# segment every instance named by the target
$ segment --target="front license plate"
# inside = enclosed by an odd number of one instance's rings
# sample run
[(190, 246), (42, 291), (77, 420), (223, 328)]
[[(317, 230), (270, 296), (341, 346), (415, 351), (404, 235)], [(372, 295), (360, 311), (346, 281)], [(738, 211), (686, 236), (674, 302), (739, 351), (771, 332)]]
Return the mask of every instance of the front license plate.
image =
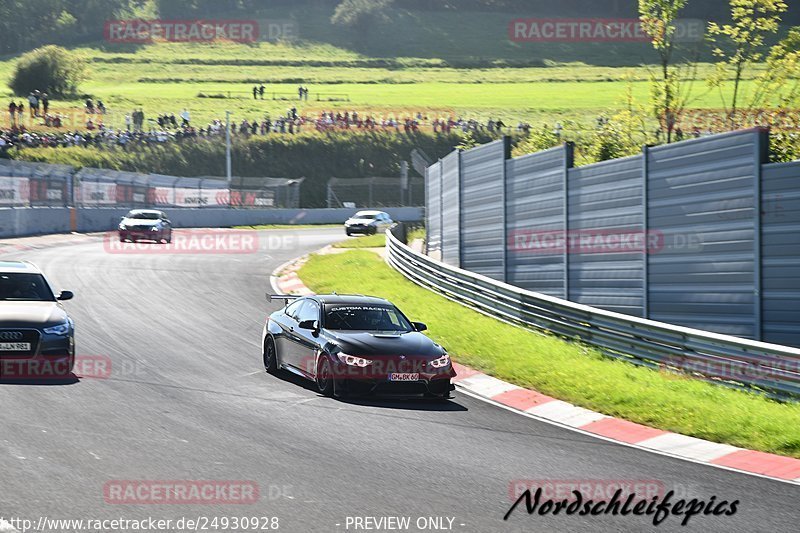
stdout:
[(419, 373), (393, 373), (389, 375), (389, 381), (412, 382), (419, 381)]
[(31, 351), (31, 343), (0, 343), (0, 351)]

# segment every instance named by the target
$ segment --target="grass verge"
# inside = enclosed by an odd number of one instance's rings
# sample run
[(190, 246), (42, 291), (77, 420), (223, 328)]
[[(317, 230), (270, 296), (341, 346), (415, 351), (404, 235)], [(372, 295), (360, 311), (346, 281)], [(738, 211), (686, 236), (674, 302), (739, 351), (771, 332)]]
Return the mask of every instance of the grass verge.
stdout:
[(800, 458), (800, 405), (779, 403), (755, 394), (737, 391), (695, 380), (638, 367), (604, 357), (594, 349), (508, 325), (471, 310), (415, 285), (389, 267), (372, 252), (355, 250), (342, 254), (312, 256), (299, 273), (305, 284), (318, 293), (338, 292), (380, 295), (396, 303), (412, 319), (428, 323), (430, 336), (445, 346), (456, 361), (505, 380), (599, 412), (670, 431), (727, 444)]
[(334, 248), (376, 248), (385, 246), (385, 235), (382, 233), (378, 233), (380, 234), (350, 238), (334, 244)]

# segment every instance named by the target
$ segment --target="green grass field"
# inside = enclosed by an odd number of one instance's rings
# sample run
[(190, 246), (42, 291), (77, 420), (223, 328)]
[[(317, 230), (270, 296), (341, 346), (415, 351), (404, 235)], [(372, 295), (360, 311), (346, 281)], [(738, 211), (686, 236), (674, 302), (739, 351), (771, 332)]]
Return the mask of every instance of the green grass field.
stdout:
[[(314, 41), (294, 44), (159, 44), (137, 47), (85, 47), (74, 50), (89, 61), (89, 78), (81, 87), (81, 92), (103, 101), (111, 112), (104, 120), (117, 128), (123, 126), (125, 114), (140, 106), (150, 118), (162, 113), (179, 113), (184, 107), (192, 113), (195, 124), (203, 125), (231, 110), (234, 120), (281, 116), (294, 105), (301, 114), (315, 115), (323, 110), (346, 111), (401, 117), (421, 113), (431, 119), (449, 116), (480, 119), (501, 118), (509, 124), (525, 121), (533, 124), (573, 120), (590, 130), (594, 118), (600, 114), (621, 107), (629, 83), (639, 104), (646, 104), (650, 89), (648, 80), (652, 67), (619, 67), (556, 63), (538, 67), (455, 68), (442, 59), (422, 57), (412, 58), (374, 58), (339, 47)], [(722, 104), (717, 91), (710, 91), (701, 80), (693, 85), (690, 108), (718, 108)], [(15, 59), (0, 60), (0, 99), (12, 97), (7, 85)], [(52, 110), (65, 113), (82, 109), (82, 99), (52, 102)], [(255, 83), (267, 82), (267, 100), (253, 100), (250, 90)], [(297, 86), (302, 83), (311, 89), (310, 102), (299, 102), (296, 97)], [(710, 72), (711, 65), (702, 65), (697, 75), (701, 78)], [(0, 126), (8, 124), (7, 113), (0, 116)], [(85, 122), (80, 113), (75, 125)]]
[(604, 357), (594, 349), (549, 336), (544, 336), (500, 322), (459, 305), (411, 283), (389, 267), (375, 253), (357, 250), (339, 254), (312, 256), (298, 274), (313, 291), (320, 293), (338, 292), (378, 295), (392, 300), (412, 319), (427, 323), (431, 337), (446, 347), (455, 360), (505, 380), (599, 412), (659, 428), (718, 442), (796, 457), (800, 457), (800, 404), (782, 404), (757, 395), (733, 390), (699, 381), (638, 367)]

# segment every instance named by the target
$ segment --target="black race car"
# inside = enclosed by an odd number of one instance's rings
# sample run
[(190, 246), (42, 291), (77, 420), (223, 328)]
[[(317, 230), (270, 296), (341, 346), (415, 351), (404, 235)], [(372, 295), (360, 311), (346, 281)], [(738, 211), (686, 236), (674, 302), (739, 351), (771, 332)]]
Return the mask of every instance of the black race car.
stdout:
[(333, 294), (302, 297), (274, 296), (270, 298), (287, 300), (286, 306), (268, 317), (263, 332), (263, 364), (270, 374), (284, 369), (316, 382), (320, 392), (325, 395), (338, 397), (369, 394), (446, 399), (454, 388), (451, 381), (456, 375), (446, 350), (421, 333), (427, 329), (425, 324), (409, 321), (399, 309), (385, 299), (358, 295), (337, 295)]

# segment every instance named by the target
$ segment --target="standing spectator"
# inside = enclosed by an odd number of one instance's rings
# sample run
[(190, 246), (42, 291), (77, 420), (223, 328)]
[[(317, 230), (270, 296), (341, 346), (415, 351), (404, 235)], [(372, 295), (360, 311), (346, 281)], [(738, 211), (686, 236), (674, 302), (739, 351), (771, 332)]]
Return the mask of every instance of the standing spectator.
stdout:
[(8, 111), (10, 116), (10, 127), (15, 128), (17, 123), (16, 116), (17, 111), (17, 107), (16, 103), (12, 100), (9, 105), (8, 107)]
[(17, 104), (18, 126), (20, 129), (23, 125), (24, 115), (25, 111), (25, 107), (23, 102), (22, 100)]
[[(131, 130), (132, 119), (131, 115), (126, 113), (125, 117), (124, 118), (126, 127), (126, 131), (130, 132)], [(134, 110), (134, 114), (136, 113)]]
[(266, 89), (264, 84), (262, 83), (259, 87), (258, 92), (259, 90), (260, 99), (262, 100), (264, 99), (265, 89)]
[(190, 126), (190, 115), (189, 111), (185, 108), (184, 108), (180, 115), (182, 119), (182, 127), (186, 127)]
[(298, 89), (298, 98), (299, 100), (303, 100), (304, 96), (304, 88), (303, 86), (299, 86)]
[(41, 103), (44, 115), (47, 115), (49, 112), (49, 97), (47, 93), (43, 93), (41, 96)]
[(259, 87), (257, 86), (253, 86), (252, 90), (253, 96), (254, 99), (258, 99)]
[(98, 100), (97, 107), (99, 114), (106, 114), (106, 108), (102, 100)]
[(33, 91), (31, 92), (28, 97), (30, 117), (34, 119), (37, 114), (38, 104), (38, 98)]
[(307, 87), (304, 87), (304, 91), (305, 101), (308, 101), (309, 93), (309, 91)]

